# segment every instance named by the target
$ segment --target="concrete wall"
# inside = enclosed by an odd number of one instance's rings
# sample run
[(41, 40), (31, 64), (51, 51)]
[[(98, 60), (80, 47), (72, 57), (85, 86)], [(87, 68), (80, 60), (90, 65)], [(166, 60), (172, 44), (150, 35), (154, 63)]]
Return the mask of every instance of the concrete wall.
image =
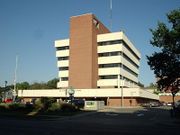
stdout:
[(104, 101), (85, 101), (85, 107), (84, 105), (85, 110), (99, 110), (104, 109), (104, 104), (105, 106)]
[[(113, 89), (75, 89), (74, 88), (75, 92), (74, 96), (77, 97), (122, 97), (121, 93), (122, 95), (123, 93), (123, 97), (139, 97), (151, 99), (159, 100), (159, 96), (151, 93), (142, 89), (138, 88), (125, 88), (121, 89), (115, 88), (111, 88)], [(68, 91), (67, 89), (51, 89), (47, 90), (18, 90), (18, 96), (21, 97), (67, 97), (69, 96)]]
[[(120, 94), (123, 94), (123, 106), (135, 106), (148, 102), (152, 100), (159, 100), (159, 96), (143, 90), (139, 88), (123, 88), (123, 92), (122, 93), (122, 89), (114, 88), (110, 89), (75, 89), (75, 92), (74, 97), (76, 98), (80, 98), (88, 100), (106, 101), (105, 102), (105, 104), (109, 106), (122, 106), (122, 95)], [(27, 101), (29, 101), (29, 98), (48, 97), (53, 97), (65, 99), (69, 98), (68, 90), (66, 89), (53, 89), (49, 90), (18, 90), (18, 96), (20, 97), (27, 98)]]
[(144, 103), (152, 101), (155, 101), (153, 99), (149, 99), (138, 97), (124, 97), (122, 101), (122, 98), (116, 97), (113, 98), (111, 98), (107, 99), (107, 105), (110, 106), (115, 106), (113, 107), (118, 106), (131, 106), (131, 107), (135, 106), (139, 106)]

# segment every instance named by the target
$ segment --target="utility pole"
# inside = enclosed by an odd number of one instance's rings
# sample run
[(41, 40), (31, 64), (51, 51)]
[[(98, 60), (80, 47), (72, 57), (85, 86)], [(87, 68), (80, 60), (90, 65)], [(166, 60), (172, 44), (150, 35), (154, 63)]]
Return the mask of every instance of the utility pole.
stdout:
[(110, 31), (112, 31), (112, 0), (110, 0)]
[(13, 97), (13, 101), (15, 101), (15, 98), (17, 94), (16, 89), (17, 73), (18, 63), (18, 55), (16, 55), (16, 60), (15, 71), (14, 76), (15, 74), (14, 79), (14, 84)]

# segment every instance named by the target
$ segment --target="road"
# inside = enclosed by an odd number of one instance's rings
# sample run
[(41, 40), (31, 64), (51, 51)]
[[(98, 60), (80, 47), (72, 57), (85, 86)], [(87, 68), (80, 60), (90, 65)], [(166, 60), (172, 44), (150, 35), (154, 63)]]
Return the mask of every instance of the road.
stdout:
[(120, 135), (118, 134), (127, 135), (131, 135), (129, 134), (138, 135), (152, 135), (158, 134), (169, 135), (171, 134), (176, 135), (180, 135), (180, 122), (175, 119), (170, 118), (169, 110), (162, 108), (152, 108), (148, 109), (140, 108), (109, 108), (96, 112), (92, 112), (79, 115), (71, 117), (65, 117), (42, 119), (21, 119), (4, 117), (0, 116), (0, 134), (11, 135), (90, 135), (94, 134), (107, 135)]

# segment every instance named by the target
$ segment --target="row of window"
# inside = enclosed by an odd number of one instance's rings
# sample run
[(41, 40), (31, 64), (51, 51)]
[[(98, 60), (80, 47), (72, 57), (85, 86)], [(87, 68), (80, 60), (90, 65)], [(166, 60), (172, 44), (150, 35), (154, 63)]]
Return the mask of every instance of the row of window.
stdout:
[(98, 42), (99, 47), (100, 46), (110, 45), (119, 44), (123, 44), (139, 61), (140, 59), (134, 52), (127, 44), (124, 40), (110, 40), (112, 41), (108, 41)]
[[(118, 79), (118, 75), (102, 75), (98, 77), (100, 78), (98, 79)], [(120, 76), (120, 79), (123, 79), (127, 81), (133, 83), (137, 83), (128, 78)]]
[[(117, 56), (122, 54), (122, 52), (116, 51), (118, 52), (112, 52), (100, 53), (98, 54), (100, 58), (101, 57), (112, 56)], [(125, 54), (123, 53), (123, 58), (124, 58), (137, 68), (139, 68), (139, 66), (134, 62)], [(67, 60), (69, 60), (69, 56), (64, 56), (66, 57), (58, 57), (58, 61)]]
[(68, 70), (69, 70), (69, 67), (59, 67), (59, 71)]
[(112, 63), (110, 64), (99, 64), (99, 68), (104, 68), (117, 67), (121, 67), (121, 63)]
[[(118, 75), (108, 75), (104, 76), (99, 76), (99, 79), (117, 79), (118, 77)], [(67, 77), (61, 77), (61, 81), (68, 81), (70, 79)], [(123, 79), (132, 83), (137, 83), (125, 77), (123, 77)], [(120, 76), (120, 79), (122, 79), (122, 76)]]
[[(117, 67), (121, 67), (122, 65), (121, 63), (113, 63), (109, 64), (99, 64), (99, 68), (104, 68)], [(127, 66), (123, 65), (123, 67), (123, 69), (130, 73), (136, 77), (139, 75), (133, 71), (129, 68)]]
[(57, 52), (59, 50), (68, 50), (69, 48), (69, 46), (64, 46), (60, 47), (56, 47)]
[[(122, 55), (122, 52), (118, 51), (114, 52), (111, 52), (99, 53), (98, 56), (101, 57), (116, 56)], [(139, 66), (125, 54), (123, 52), (123, 58), (124, 58), (137, 68), (139, 68)]]
[(129, 68), (127, 66), (123, 65), (123, 69), (130, 73), (136, 77), (138, 77), (138, 74), (133, 71)]
[(61, 77), (61, 81), (68, 81), (68, 77)]
[(119, 44), (123, 43), (123, 40), (110, 40), (112, 41), (108, 41), (98, 42), (99, 47), (100, 46), (111, 45), (115, 44)]
[[(114, 63), (110, 64), (99, 64), (99, 68), (104, 68), (117, 67), (121, 67), (122, 65), (121, 63)], [(123, 65), (123, 67), (123, 69), (130, 73), (136, 77), (139, 75), (133, 71), (129, 68), (127, 66)], [(69, 70), (69, 67), (59, 67), (59, 71)]]
[(137, 68), (139, 68), (139, 66), (132, 60), (125, 54), (123, 52), (123, 58), (124, 58)]
[(98, 77), (100, 78), (98, 79), (117, 79), (118, 77), (118, 75), (102, 75)]
[(58, 57), (58, 61), (63, 60), (68, 60), (69, 58), (69, 56), (64, 56), (66, 57)]
[(121, 55), (121, 52), (119, 51), (115, 51), (117, 52), (112, 52), (98, 53), (99, 58), (100, 57), (104, 57), (113, 56), (117, 56)]

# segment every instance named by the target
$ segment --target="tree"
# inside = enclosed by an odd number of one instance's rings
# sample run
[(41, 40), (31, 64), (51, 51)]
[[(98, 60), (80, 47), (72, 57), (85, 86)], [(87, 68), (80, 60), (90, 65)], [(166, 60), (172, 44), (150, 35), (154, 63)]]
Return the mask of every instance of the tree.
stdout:
[(34, 83), (30, 85), (30, 89), (56, 89), (57, 87), (57, 81), (58, 83), (59, 79), (55, 78), (51, 80), (49, 80), (49, 81), (44, 83), (44, 82), (39, 83), (37, 82)]
[(145, 87), (148, 89), (157, 89), (157, 84), (151, 83), (150, 82), (149, 86)]
[(179, 9), (171, 11), (167, 15), (168, 20), (170, 24), (168, 26), (164, 23), (160, 22), (159, 21), (156, 29), (150, 29), (151, 32), (153, 37), (151, 41), (149, 42), (155, 47), (161, 48), (160, 49), (160, 51), (155, 53), (150, 56), (147, 56), (148, 61), (148, 65), (149, 63), (151, 69), (155, 71), (154, 72), (157, 78), (157, 82), (158, 88), (162, 91), (167, 91), (172, 93), (173, 97), (173, 108), (174, 106), (174, 98), (176, 94), (180, 89), (180, 9)]
[(32, 84), (31, 83), (30, 89), (47, 89), (46, 84), (42, 82), (41, 83), (35, 82)]
[(53, 79), (48, 81), (47, 84), (48, 88), (51, 89), (56, 89), (57, 87), (57, 82), (60, 80), (56, 78)]
[(29, 83), (27, 82), (21, 82), (23, 83), (18, 83), (16, 84), (17, 88), (17, 89), (22, 90), (29, 89), (30, 87)]

